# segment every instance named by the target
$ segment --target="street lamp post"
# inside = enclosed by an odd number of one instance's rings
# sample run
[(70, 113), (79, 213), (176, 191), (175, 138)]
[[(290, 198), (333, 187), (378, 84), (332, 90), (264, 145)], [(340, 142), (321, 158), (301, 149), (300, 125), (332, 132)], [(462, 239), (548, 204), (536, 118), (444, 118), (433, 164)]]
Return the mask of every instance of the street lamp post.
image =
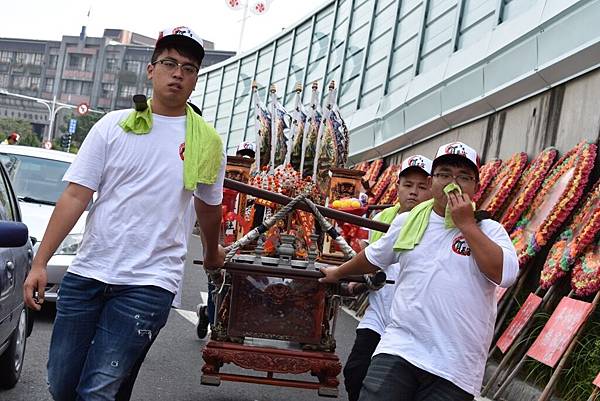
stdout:
[[(52, 101), (40, 98), (33, 97), (9, 92), (5, 89), (0, 88), (0, 95), (10, 96), (34, 101), (37, 103), (45, 105), (48, 109), (49, 116), (48, 118), (49, 122), (49, 126), (47, 135), (44, 141), (50, 141), (52, 138), (52, 132), (55, 124), (55, 120), (57, 113), (61, 110), (66, 108), (73, 109), (77, 109), (77, 106), (58, 102), (56, 100), (56, 96), (54, 96)], [(103, 114), (103, 112), (98, 110), (94, 110), (90, 109), (89, 111), (91, 112)]]

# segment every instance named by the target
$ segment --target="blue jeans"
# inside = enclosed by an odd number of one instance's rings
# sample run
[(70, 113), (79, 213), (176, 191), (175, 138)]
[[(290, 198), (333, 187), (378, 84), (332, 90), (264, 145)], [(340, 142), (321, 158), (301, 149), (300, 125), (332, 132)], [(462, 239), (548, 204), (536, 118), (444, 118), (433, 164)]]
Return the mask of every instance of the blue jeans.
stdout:
[(48, 365), (48, 378), (49, 390), (55, 401), (105, 401), (114, 400), (124, 379), (128, 376), (138, 360), (145, 355), (149, 346), (167, 321), (174, 294), (162, 288), (150, 286), (111, 285), (67, 272), (62, 281), (57, 302), (57, 313), (51, 340)]
[(385, 354), (378, 354), (372, 359), (360, 393), (359, 401), (472, 401), (475, 397), (449, 381), (416, 367), (401, 357)]

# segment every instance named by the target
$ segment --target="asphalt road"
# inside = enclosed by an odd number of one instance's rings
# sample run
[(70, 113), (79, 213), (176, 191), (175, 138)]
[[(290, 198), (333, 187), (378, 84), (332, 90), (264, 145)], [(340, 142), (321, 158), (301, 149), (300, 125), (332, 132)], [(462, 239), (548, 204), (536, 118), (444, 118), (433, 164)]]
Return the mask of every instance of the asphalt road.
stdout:
[[(200, 268), (190, 263), (197, 256), (197, 247), (193, 247), (196, 251), (189, 254), (185, 272), (181, 311), (172, 310), (167, 324), (161, 332), (142, 367), (131, 400), (140, 401), (164, 400), (175, 401), (193, 401), (200, 400), (223, 401), (312, 401), (324, 399), (317, 396), (316, 390), (308, 390), (229, 382), (224, 382), (218, 387), (203, 386), (200, 381), (202, 363), (201, 351), (205, 341), (197, 338), (193, 321), (195, 307), (201, 297), (201, 293), (207, 291), (205, 275)], [(51, 306), (37, 316), (33, 332), (27, 343), (26, 356), (21, 379), (15, 388), (9, 391), (0, 391), (0, 401), (52, 401), (46, 387), (46, 366), (49, 342), (55, 312)], [(345, 312), (340, 312), (336, 331), (337, 353), (344, 364), (352, 345), (357, 321)], [(338, 400), (347, 401), (347, 397), (341, 384)], [(304, 379), (315, 380), (311, 376), (305, 375)]]

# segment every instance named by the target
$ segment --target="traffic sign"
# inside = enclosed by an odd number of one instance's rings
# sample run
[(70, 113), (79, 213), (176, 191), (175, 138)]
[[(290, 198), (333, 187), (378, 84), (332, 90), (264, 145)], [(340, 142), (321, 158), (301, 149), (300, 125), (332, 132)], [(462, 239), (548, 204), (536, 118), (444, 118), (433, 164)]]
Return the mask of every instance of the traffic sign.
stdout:
[(78, 114), (82, 115), (82, 116), (86, 114), (89, 110), (89, 106), (86, 102), (82, 103), (77, 106), (77, 110)]
[(68, 129), (68, 131), (70, 134), (74, 134), (76, 131), (77, 124), (77, 120), (75, 119), (70, 119)]
[(52, 142), (48, 140), (46, 140), (45, 142), (44, 140), (42, 147), (43, 145), (43, 148), (48, 150), (52, 149)]

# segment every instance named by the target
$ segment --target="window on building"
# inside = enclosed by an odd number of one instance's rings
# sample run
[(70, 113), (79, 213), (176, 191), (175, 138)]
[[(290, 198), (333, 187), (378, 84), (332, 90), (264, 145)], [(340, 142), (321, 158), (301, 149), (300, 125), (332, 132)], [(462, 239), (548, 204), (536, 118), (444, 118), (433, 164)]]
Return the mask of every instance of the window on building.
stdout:
[(7, 87), (9, 84), (9, 75), (7, 74), (0, 74), (0, 87)]
[(88, 82), (86, 81), (81, 83), (81, 89), (79, 94), (83, 96), (91, 96), (92, 88), (92, 82)]
[(106, 60), (106, 64), (105, 68), (106, 72), (114, 72), (118, 71), (118, 59), (114, 58), (107, 58)]
[(146, 97), (150, 98), (151, 96), (152, 98), (153, 92), (153, 88), (151, 87), (147, 87), (146, 89), (145, 87)]
[(101, 97), (106, 98), (112, 98), (115, 89), (115, 85), (111, 83), (102, 83), (102, 92)]
[(79, 90), (81, 81), (69, 80), (63, 80), (62, 91), (63, 93), (70, 94), (74, 94)]
[(132, 96), (136, 94), (136, 86), (124, 85), (120, 87), (119, 92), (119, 97), (124, 98), (132, 97)]
[(28, 77), (24, 76), (13, 76), (13, 78), (12, 87), (22, 89), (27, 88), (28, 81)]
[(92, 83), (87, 81), (73, 80), (63, 80), (63, 85), (62, 92), (66, 94), (72, 94), (86, 96), (91, 96)]
[(45, 79), (44, 88), (44, 92), (49, 92), (49, 93), (53, 92), (54, 82), (55, 82), (54, 78), (47, 78)]
[(57, 67), (58, 59), (58, 55), (51, 54), (49, 55), (48, 68), (52, 69), (56, 69)]
[(39, 90), (40, 87), (41, 77), (37, 76), (31, 76), (29, 86), (31, 90), (35, 90), (35, 91)]
[(42, 60), (42, 54), (38, 53), (16, 52), (15, 57), (15, 59), (16, 63), (21, 64), (40, 64)]
[(134, 60), (125, 60), (125, 65), (124, 67), (126, 71), (130, 71), (136, 73), (136, 74), (140, 71), (141, 63), (140, 61)]
[(92, 57), (88, 55), (82, 54), (70, 53), (68, 61), (68, 66), (70, 70), (83, 71), (91, 71), (92, 63)]
[(0, 51), (0, 62), (7, 63), (11, 62), (12, 58), (12, 52), (8, 51)]

